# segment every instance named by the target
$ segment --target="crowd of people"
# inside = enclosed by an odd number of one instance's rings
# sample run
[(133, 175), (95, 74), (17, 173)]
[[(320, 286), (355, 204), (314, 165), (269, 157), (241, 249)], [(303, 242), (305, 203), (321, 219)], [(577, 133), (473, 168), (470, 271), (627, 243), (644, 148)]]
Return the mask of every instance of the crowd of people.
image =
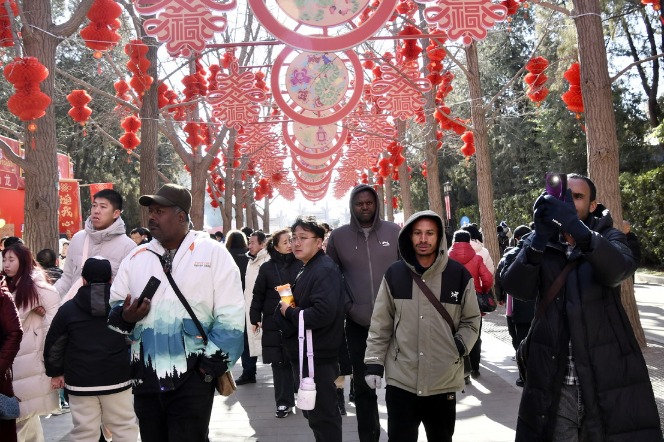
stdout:
[[(273, 370), (275, 418), (287, 418), (300, 405), (317, 442), (342, 441), (342, 418), (345, 412), (344, 376), (352, 375), (349, 399), (355, 402), (359, 440), (377, 442), (381, 434), (376, 389), (385, 384), (388, 436), (391, 442), (417, 441), (421, 423), (429, 441), (452, 441), (456, 418), (456, 394), (480, 375), (482, 315), (477, 296), (487, 295), (506, 305), (506, 320), (515, 351), (522, 355), (517, 385), (524, 388), (515, 431), (517, 441), (663, 440), (647, 367), (620, 302), (620, 283), (634, 274), (639, 257), (638, 242), (625, 223), (624, 232), (614, 228), (610, 214), (597, 203), (595, 186), (589, 178), (571, 173), (563, 200), (544, 193), (533, 204), (533, 224), (511, 230), (504, 221), (497, 227), (502, 258), (495, 267), (478, 226), (470, 223), (452, 234), (437, 213), (428, 210), (415, 213), (401, 226), (381, 218), (378, 193), (369, 185), (357, 185), (349, 195), (350, 223), (333, 229), (311, 217), (299, 215), (292, 225), (269, 234), (247, 228), (210, 235), (190, 228), (191, 193), (179, 185), (167, 184), (138, 200), (149, 212), (149, 226), (128, 231), (122, 217), (123, 196), (109, 188), (96, 194), (85, 227), (56, 251), (46, 249), (34, 254), (19, 238), (4, 238), (0, 310), (0, 394), (21, 399), (18, 419), (0, 419), (1, 441), (44, 441), (40, 416), (70, 410), (74, 427), (69, 437), (74, 441), (149, 441), (207, 441), (216, 383), (239, 360), (243, 369), (236, 385), (256, 384), (258, 357)], [(308, 407), (298, 402), (312, 383), (315, 387), (315, 403)]]

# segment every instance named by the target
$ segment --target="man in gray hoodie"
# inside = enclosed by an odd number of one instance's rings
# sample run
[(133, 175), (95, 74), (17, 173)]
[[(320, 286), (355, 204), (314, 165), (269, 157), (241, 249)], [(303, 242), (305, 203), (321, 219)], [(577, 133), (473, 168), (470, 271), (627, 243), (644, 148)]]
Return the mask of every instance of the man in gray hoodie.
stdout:
[(375, 300), (381, 281), (386, 270), (391, 264), (399, 259), (397, 243), (400, 228), (397, 224), (382, 220), (380, 216), (378, 196), (373, 187), (362, 184), (352, 189), (350, 197), (350, 223), (333, 230), (329, 237), (326, 252), (338, 265), (345, 279), (347, 296), (346, 303), (347, 318), (345, 328), (346, 338), (354, 375), (355, 402), (360, 442), (378, 442), (380, 435), (380, 427), (376, 392), (367, 385), (364, 378), (365, 367), (364, 362), (367, 337)]

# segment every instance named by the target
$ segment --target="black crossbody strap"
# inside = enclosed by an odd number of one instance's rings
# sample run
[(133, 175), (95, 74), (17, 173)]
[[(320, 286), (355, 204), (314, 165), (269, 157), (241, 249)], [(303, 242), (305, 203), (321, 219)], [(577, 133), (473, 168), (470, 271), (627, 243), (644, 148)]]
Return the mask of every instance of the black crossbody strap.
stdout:
[(418, 274), (408, 267), (408, 269), (413, 279), (434, 307), (448, 324), (451, 329), (453, 336), (456, 332), (453, 320), (440, 301), (438, 300)]
[[(186, 299), (175, 282), (170, 272), (164, 272), (165, 274), (169, 281), (169, 282), (175, 293), (195, 324), (200, 334), (203, 339), (204, 345), (208, 345), (208, 336), (194, 312)], [(159, 258), (160, 262), (162, 262), (162, 257), (154, 251), (148, 250)]]
[(570, 271), (578, 264), (578, 260), (573, 262), (567, 263), (561, 272), (550, 287), (545, 296), (540, 302), (537, 307), (534, 319), (539, 319), (544, 313), (549, 304), (551, 303), (562, 287), (565, 282)]

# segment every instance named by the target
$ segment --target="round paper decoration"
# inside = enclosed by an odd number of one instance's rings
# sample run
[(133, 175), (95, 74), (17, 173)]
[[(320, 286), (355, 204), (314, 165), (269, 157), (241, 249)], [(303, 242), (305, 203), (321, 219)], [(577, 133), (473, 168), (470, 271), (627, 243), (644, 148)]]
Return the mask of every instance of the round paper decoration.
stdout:
[(327, 110), (340, 102), (345, 95), (349, 84), (348, 71), (344, 63), (336, 53), (305, 53), (298, 54), (291, 62), (286, 73), (286, 86), (288, 93), (293, 101), (302, 108), (313, 111)]
[[(248, 4), (261, 24), (276, 38), (293, 48), (309, 51), (327, 52), (345, 50), (356, 46), (373, 36), (387, 21), (391, 17), (396, 6), (398, 0), (383, 0), (378, 4), (370, 17), (359, 26), (348, 26), (351, 30), (340, 35), (331, 35), (328, 28), (334, 23), (344, 24), (349, 22), (353, 17), (355, 13), (351, 14), (352, 10), (363, 11), (360, 5), (365, 4), (365, 0), (358, 2), (358, 6), (351, 6), (352, 0), (348, 4), (343, 0), (281, 0), (277, 3), (291, 17), (300, 24), (295, 26), (289, 26), (273, 16), (264, 0), (248, 0)], [(315, 35), (305, 35), (300, 25), (316, 27), (318, 31)]]

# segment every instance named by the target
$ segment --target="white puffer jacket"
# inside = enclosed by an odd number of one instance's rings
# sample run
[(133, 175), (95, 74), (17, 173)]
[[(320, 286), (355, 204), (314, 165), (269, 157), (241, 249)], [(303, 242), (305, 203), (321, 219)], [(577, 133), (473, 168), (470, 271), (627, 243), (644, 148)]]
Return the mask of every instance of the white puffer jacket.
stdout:
[(51, 390), (51, 378), (46, 376), (43, 359), (44, 341), (52, 320), (60, 306), (60, 297), (54, 287), (47, 283), (41, 271), (34, 271), (33, 276), (39, 298), (39, 303), (46, 311), (44, 318), (35, 312), (33, 308), (28, 310), (24, 308), (18, 309), (23, 331), (23, 335), (19, 351), (12, 366), (13, 374), (13, 387), (15, 395), (20, 399), (20, 414), (18, 422), (36, 415), (45, 415), (59, 409), (59, 401), (58, 390)]
[(249, 311), (253, 297), (253, 291), (258, 274), (261, 265), (270, 259), (267, 249), (263, 248), (254, 259), (249, 259), (245, 275), (245, 288), (244, 292), (245, 302), (245, 311), (249, 349), (252, 357), (262, 355), (262, 329), (260, 329), (258, 333), (253, 333), (251, 323), (249, 317)]

